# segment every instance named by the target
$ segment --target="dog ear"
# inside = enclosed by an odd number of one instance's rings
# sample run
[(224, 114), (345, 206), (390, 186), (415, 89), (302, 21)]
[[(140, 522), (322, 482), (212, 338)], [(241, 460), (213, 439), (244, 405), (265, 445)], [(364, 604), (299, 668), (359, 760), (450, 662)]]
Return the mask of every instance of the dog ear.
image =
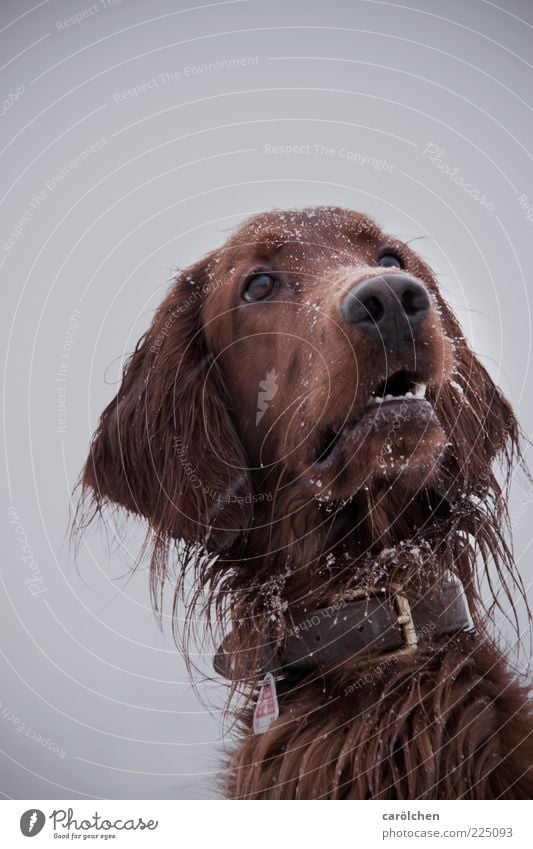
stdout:
[(140, 340), (125, 366), (119, 392), (102, 414), (82, 476), (82, 491), (89, 495), (97, 513), (108, 502), (147, 518), (154, 535), (154, 555), (166, 553), (171, 539), (181, 539), (190, 546), (200, 543), (210, 552), (218, 552), (228, 548), (250, 523), (252, 504), (251, 485), (243, 450), (231, 420), (221, 379), (207, 351), (201, 325), (201, 307), (203, 298), (210, 286), (208, 257), (185, 271), (178, 277), (155, 315), (151, 327)]
[(517, 418), (511, 405), (467, 343), (463, 342), (456, 350), (456, 360), (457, 372), (464, 395), (463, 413), (468, 416), (471, 424), (472, 444), (478, 444), (482, 450), (483, 456), (480, 461), (485, 464), (491, 462), (504, 453), (509, 444), (516, 444), (519, 440), (519, 428)]
[(446, 333), (453, 343), (454, 349), (455, 370), (439, 401), (439, 414), (446, 432), (450, 435), (457, 464), (454, 482), (468, 492), (486, 488), (500, 490), (490, 467), (495, 459), (501, 460), (505, 470), (509, 475), (514, 456), (520, 457), (520, 435), (518, 421), (511, 405), (497, 386), (468, 343), (456, 318), (443, 300), (439, 299)]

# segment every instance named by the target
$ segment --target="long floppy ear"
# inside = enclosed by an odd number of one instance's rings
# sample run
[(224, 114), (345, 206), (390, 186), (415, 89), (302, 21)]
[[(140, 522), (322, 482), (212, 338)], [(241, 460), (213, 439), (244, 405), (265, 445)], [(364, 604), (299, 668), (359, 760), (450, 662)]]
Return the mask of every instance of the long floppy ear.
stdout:
[(492, 468), (495, 459), (501, 461), (505, 478), (509, 479), (514, 461), (521, 462), (520, 429), (514, 410), (470, 346), (457, 318), (441, 293), (437, 279), (429, 265), (419, 259), (423, 279), (431, 281), (433, 292), (446, 336), (452, 343), (454, 354), (454, 373), (442, 388), (437, 399), (437, 412), (445, 431), (449, 437), (446, 485), (456, 498), (460, 492), (465, 496), (492, 492), (498, 501), (502, 491)]
[(481, 633), (488, 633), (487, 625), (491, 622), (493, 611), (496, 607), (518, 635), (517, 600), (521, 598), (529, 615), (529, 607), (524, 586), (515, 564), (510, 539), (511, 524), (508, 509), (509, 487), (517, 465), (528, 475), (522, 455), (520, 427), (513, 409), (468, 343), (456, 317), (440, 293), (435, 282), (434, 292), (446, 335), (454, 345), (454, 369), (450, 380), (445, 381), (436, 401), (437, 414), (448, 437), (448, 444), (440, 470), (439, 495), (448, 503), (449, 513), (445, 519), (445, 534), (437, 519), (438, 544), (444, 548), (449, 547), (453, 568), (463, 583), (476, 626)]
[(520, 458), (520, 437), (518, 421), (511, 405), (472, 350), (465, 338), (457, 319), (446, 305), (442, 312), (445, 329), (454, 344), (455, 372), (446, 392), (442, 393), (439, 406), (439, 414), (453, 443), (457, 462), (456, 480), (467, 493), (477, 489), (499, 489), (491, 469), (494, 460), (500, 459), (507, 468), (506, 472), (510, 474), (513, 457)]
[(201, 325), (201, 307), (203, 295), (210, 287), (208, 257), (182, 273), (159, 308), (149, 329), (139, 341), (125, 367), (119, 392), (102, 414), (82, 476), (82, 488), (85, 495), (89, 494), (97, 512), (108, 502), (147, 518), (153, 532), (154, 548), (152, 567), (161, 574), (171, 539), (181, 539), (190, 546), (200, 543), (210, 552), (218, 552), (229, 547), (249, 524), (252, 506), (251, 485), (243, 450), (231, 420), (222, 383), (206, 348)]

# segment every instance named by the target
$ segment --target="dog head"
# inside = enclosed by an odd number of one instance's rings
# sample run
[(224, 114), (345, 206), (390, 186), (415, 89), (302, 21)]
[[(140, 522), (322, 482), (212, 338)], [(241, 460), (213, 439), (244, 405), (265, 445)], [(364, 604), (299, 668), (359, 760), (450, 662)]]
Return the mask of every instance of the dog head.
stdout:
[(516, 436), (516, 420), (509, 405), (470, 348), (428, 265), (407, 245), (389, 236), (366, 216), (336, 207), (294, 211), (274, 211), (249, 219), (223, 246), (180, 274), (127, 363), (119, 392), (102, 414), (83, 474), (83, 485), (100, 507), (107, 501), (147, 518), (158, 546), (174, 538), (218, 552), (232, 548), (252, 523), (262, 501), (269, 502), (280, 486), (298, 490), (304, 500), (337, 505), (374, 486), (396, 487), (408, 497), (433, 488), (451, 502), (456, 495), (481, 497), (495, 484), (490, 463)]

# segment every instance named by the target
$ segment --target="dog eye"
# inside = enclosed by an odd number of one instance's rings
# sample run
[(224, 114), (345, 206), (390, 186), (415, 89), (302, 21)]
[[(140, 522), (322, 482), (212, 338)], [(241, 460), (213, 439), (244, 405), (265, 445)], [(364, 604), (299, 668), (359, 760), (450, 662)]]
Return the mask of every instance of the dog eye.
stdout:
[(404, 268), (404, 264), (401, 258), (396, 254), (391, 252), (387, 252), (382, 255), (378, 260), (378, 265), (385, 267), (395, 267), (403, 269)]
[(277, 282), (276, 278), (269, 274), (261, 272), (254, 275), (249, 279), (242, 294), (243, 299), (249, 302), (256, 302), (265, 299), (273, 293)]

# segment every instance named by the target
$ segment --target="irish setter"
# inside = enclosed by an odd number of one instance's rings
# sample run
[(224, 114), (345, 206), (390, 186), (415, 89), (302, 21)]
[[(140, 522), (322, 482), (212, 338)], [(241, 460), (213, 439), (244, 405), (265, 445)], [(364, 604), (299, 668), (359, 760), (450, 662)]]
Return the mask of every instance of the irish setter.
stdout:
[[(498, 648), (486, 625), (495, 603), (512, 612), (522, 588), (506, 538), (506, 483), (492, 471), (496, 459), (508, 470), (520, 457), (518, 424), (512, 409), (470, 348), (428, 265), (407, 245), (387, 235), (367, 216), (339, 208), (320, 207), (298, 211), (272, 211), (249, 219), (227, 242), (178, 276), (125, 367), (120, 389), (101, 417), (83, 473), (82, 526), (108, 503), (144, 517), (149, 527), (152, 597), (157, 608), (170, 573), (179, 599), (188, 578), (188, 634), (194, 633), (201, 611), (216, 652), (215, 667), (227, 680), (238, 736), (224, 775), (225, 793), (233, 798), (278, 799), (524, 799), (532, 796), (533, 718), (525, 685)], [(483, 573), (505, 593), (487, 605), (479, 586)]]

